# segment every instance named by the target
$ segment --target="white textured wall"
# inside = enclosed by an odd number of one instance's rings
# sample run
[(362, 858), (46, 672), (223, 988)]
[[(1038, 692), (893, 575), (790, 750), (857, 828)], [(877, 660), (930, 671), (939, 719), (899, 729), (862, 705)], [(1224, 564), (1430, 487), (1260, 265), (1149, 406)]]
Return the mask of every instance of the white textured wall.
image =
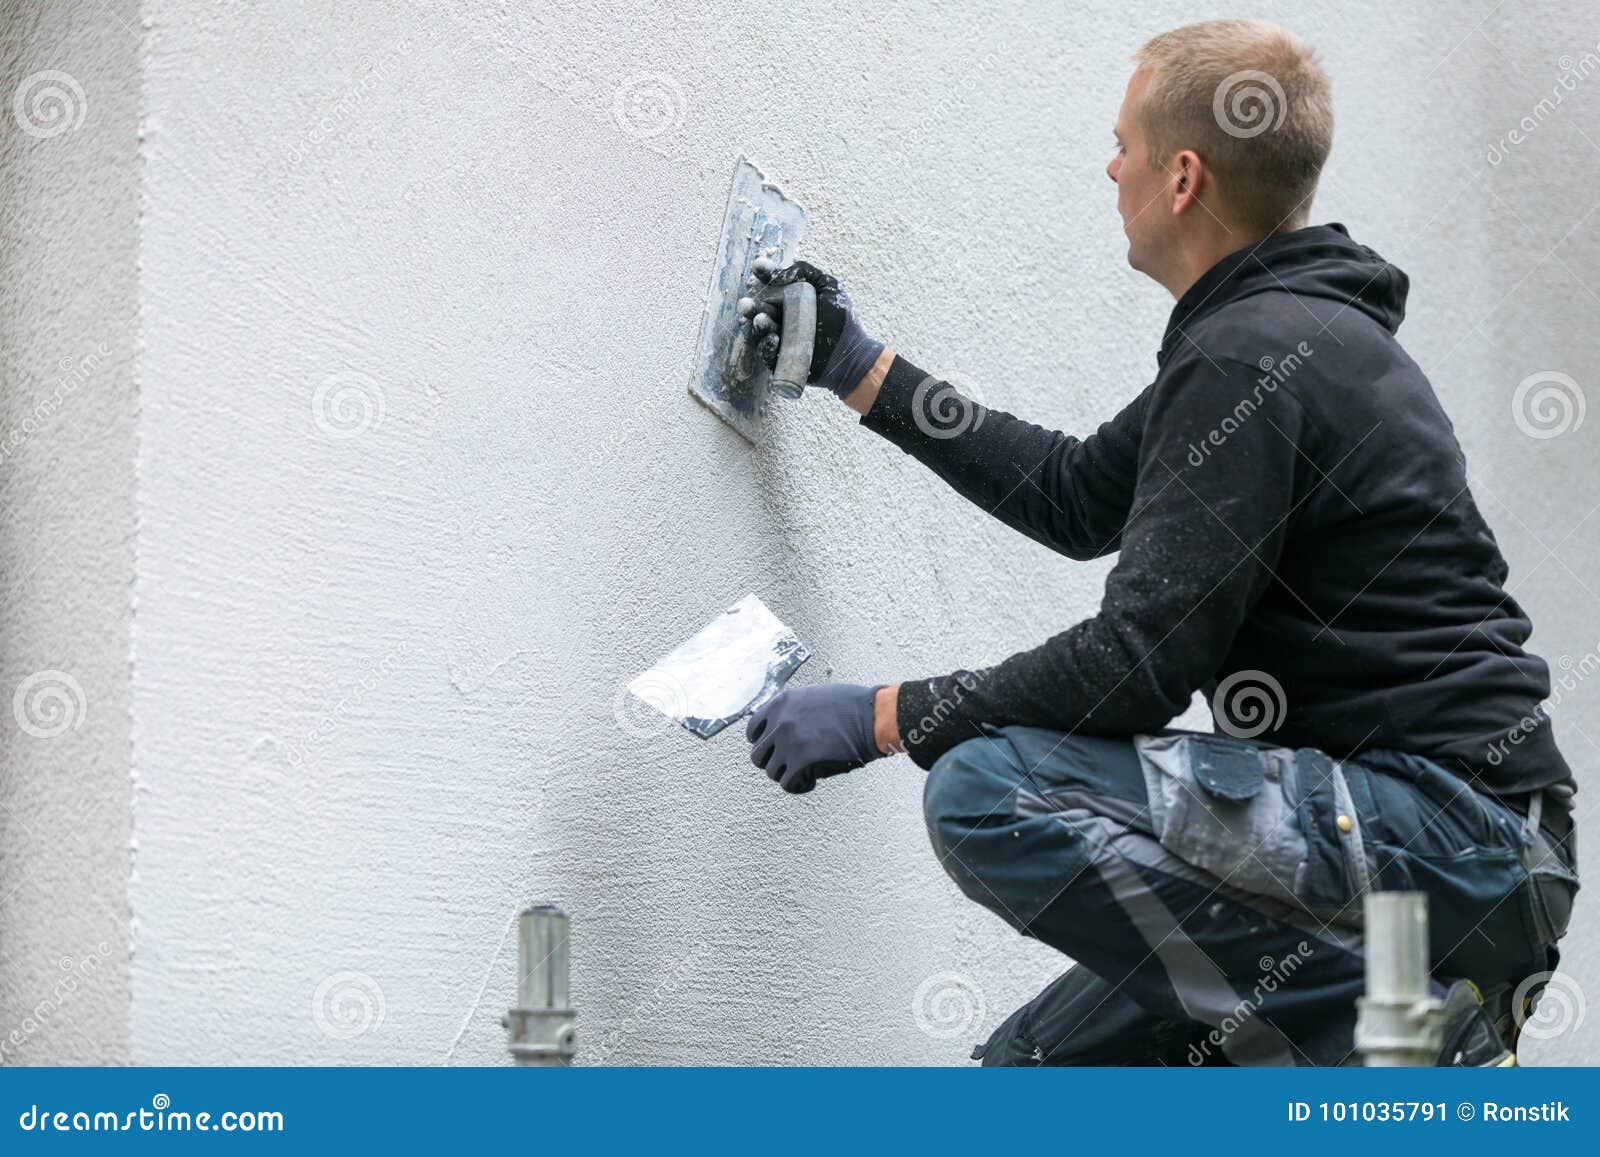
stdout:
[[(1576, 1030), (1545, 1039), (1525, 1040), (1522, 1056), (1535, 1063), (1600, 1063), (1600, 891), (1595, 830), (1600, 827), (1600, 521), (1600, 194), (1587, 177), (1600, 167), (1600, 22), (1592, 5), (1540, 4), (1497, 10), (1469, 39), (1430, 81), (1476, 106), (1476, 123), (1440, 170), (1436, 187), (1413, 212), (1439, 218), (1428, 231), (1443, 243), (1411, 268), (1415, 283), (1441, 283), (1419, 298), (1410, 348), (1435, 377), (1467, 450), (1473, 493), (1512, 564), (1511, 591), (1534, 618), (1532, 645), (1551, 665), (1553, 691), (1549, 708), (1559, 742), (1579, 777), (1580, 866), (1590, 886), (1577, 903), (1551, 1008), (1567, 1008)], [(1551, 391), (1547, 408), (1529, 408), (1538, 391)], [(1518, 386), (1527, 380), (1529, 392), (1517, 403)]]
[(138, 186), (139, 38), (133, 4), (111, 3), (97, 12), (73, 3), (0, 3), (0, 464), (0, 1065), (120, 1061), (128, 1058), (130, 806), (128, 684), (128, 624), (133, 573), (134, 333)]
[[(1169, 301), (1127, 269), (1104, 163), (1131, 49), (1156, 30), (1223, 11), (1175, 4), (1013, 5), (982, 13), (917, 2), (895, 12), (641, 4), (233, 7), (146, 0), (134, 685), (133, 1058), (146, 1062), (499, 1062), (514, 965), (507, 921), (525, 900), (557, 900), (575, 914), (574, 991), (590, 1061), (950, 1062), (1062, 965), (962, 899), (939, 872), (920, 829), (920, 771), (897, 759), (791, 800), (753, 771), (735, 734), (707, 744), (615, 714), (620, 685), (729, 601), (755, 590), (814, 648), (805, 679), (890, 680), (1000, 657), (1095, 609), (1105, 567), (1070, 564), (981, 517), (823, 398), (783, 410), (755, 453), (684, 391), (732, 165), (745, 150), (812, 213), (806, 253), (840, 274), (879, 334), (993, 404), (1082, 432), (1147, 383)], [(1317, 217), (1339, 219), (1414, 274), (1413, 317), (1403, 333), (1454, 415), (1547, 656), (1596, 646), (1596, 523), (1577, 524), (1591, 502), (1596, 420), (1558, 439), (1533, 440), (1511, 421), (1515, 384), (1537, 369), (1593, 374), (1596, 251), (1582, 216), (1597, 95), (1584, 88), (1498, 167), (1484, 151), (1596, 38), (1576, 0), (1531, 19), (1479, 3), (1413, 11), (1373, 2), (1267, 6), (1324, 51), (1336, 82), (1339, 136)], [(982, 1021), (954, 1040), (924, 1032), (912, 1011), (919, 985), (955, 972), (983, 997)], [(1558, 730), (1585, 779), (1600, 765), (1595, 687), (1581, 686), (1558, 706)], [(1592, 1044), (1568, 1035), (1534, 1059), (1600, 1060)], [(1580, 927), (1571, 956), (1584, 983), (1596, 977), (1595, 938)], [(96, 835), (126, 839), (109, 815)]]

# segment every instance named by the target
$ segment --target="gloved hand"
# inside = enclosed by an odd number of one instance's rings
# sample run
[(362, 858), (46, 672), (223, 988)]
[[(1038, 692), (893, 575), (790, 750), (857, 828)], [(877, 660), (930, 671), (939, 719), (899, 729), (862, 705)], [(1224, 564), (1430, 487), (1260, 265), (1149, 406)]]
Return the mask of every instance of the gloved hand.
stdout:
[[(799, 261), (774, 271), (758, 263), (755, 269), (757, 278), (773, 286), (783, 286), (799, 280), (809, 281), (817, 292), (817, 323), (809, 384), (826, 388), (842, 398), (853, 392), (884, 350), (884, 344), (870, 337), (859, 323), (849, 298), (840, 288), (835, 278), (807, 262)], [(776, 367), (779, 343), (775, 332), (763, 342), (759, 349), (770, 370)], [(766, 307), (781, 324), (781, 305), (775, 304)]]
[(783, 691), (752, 715), (747, 725), (747, 738), (753, 745), (751, 761), (787, 792), (799, 794), (813, 790), (816, 780), (847, 772), (882, 756), (874, 740), (874, 701), (878, 687), (842, 684), (822, 684)]

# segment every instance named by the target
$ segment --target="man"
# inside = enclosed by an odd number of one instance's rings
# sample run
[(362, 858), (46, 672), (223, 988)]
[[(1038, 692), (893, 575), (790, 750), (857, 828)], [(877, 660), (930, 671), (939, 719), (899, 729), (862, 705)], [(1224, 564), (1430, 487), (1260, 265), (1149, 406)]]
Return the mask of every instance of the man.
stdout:
[[(987, 1064), (1340, 1064), (1350, 1060), (1357, 997), (1363, 992), (1362, 899), (1370, 889), (1426, 891), (1436, 992), (1446, 1006), (1440, 1064), (1509, 1064), (1517, 1030), (1555, 962), (1577, 884), (1569, 804), (1573, 782), (1540, 705), (1550, 690), (1546, 665), (1523, 649), (1531, 623), (1504, 588), (1508, 570), (1468, 488), (1462, 451), (1426, 377), (1397, 343), (1408, 278), (1337, 225), (1307, 227), (1308, 210), (1333, 133), (1329, 81), (1309, 50), (1285, 30), (1259, 21), (1210, 21), (1157, 36), (1136, 54), (1109, 165), (1133, 265), (1176, 297), (1151, 386), (1083, 441), (976, 405), (868, 337), (832, 277), (798, 263), (773, 280), (810, 279), (819, 291), (819, 332), (811, 377), (985, 511), (1071, 559), (1120, 553), (1098, 614), (993, 667), (880, 687), (817, 685), (784, 692), (749, 721), (752, 760), (791, 793), (902, 749), (926, 770), (925, 815), (939, 860), (967, 895), (1078, 962), (974, 1051)], [(1162, 730), (1199, 689), (1210, 698), (1217, 734)]]

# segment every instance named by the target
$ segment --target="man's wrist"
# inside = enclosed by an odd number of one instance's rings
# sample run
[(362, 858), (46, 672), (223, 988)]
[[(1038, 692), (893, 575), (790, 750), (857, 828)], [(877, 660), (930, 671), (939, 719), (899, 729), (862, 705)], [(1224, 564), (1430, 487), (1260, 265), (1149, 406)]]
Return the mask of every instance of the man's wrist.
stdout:
[(899, 731), (897, 719), (899, 684), (891, 684), (877, 689), (874, 698), (874, 743), (882, 755), (898, 754), (905, 749)]
[(845, 395), (843, 399), (848, 406), (863, 416), (870, 410), (878, 395), (896, 356), (893, 350), (886, 346), (871, 367), (851, 392)]

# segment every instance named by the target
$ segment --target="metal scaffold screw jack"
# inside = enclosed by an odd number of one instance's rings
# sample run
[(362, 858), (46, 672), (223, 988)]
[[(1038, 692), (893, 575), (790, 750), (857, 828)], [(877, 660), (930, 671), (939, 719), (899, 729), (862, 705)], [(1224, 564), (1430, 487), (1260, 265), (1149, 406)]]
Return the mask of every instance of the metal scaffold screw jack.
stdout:
[(1442, 1002), (1431, 993), (1427, 902), (1425, 893), (1375, 892), (1365, 897), (1366, 963), (1366, 995), (1359, 999), (1355, 1043), (1366, 1067), (1430, 1066), (1434, 1063), (1442, 1043)]
[(576, 1014), (569, 1006), (569, 918), (561, 909), (552, 905), (540, 905), (526, 908), (519, 917), (517, 1003), (501, 1021), (508, 1031), (508, 1047), (516, 1064), (527, 1066), (553, 1066), (570, 1065), (576, 1052)]

